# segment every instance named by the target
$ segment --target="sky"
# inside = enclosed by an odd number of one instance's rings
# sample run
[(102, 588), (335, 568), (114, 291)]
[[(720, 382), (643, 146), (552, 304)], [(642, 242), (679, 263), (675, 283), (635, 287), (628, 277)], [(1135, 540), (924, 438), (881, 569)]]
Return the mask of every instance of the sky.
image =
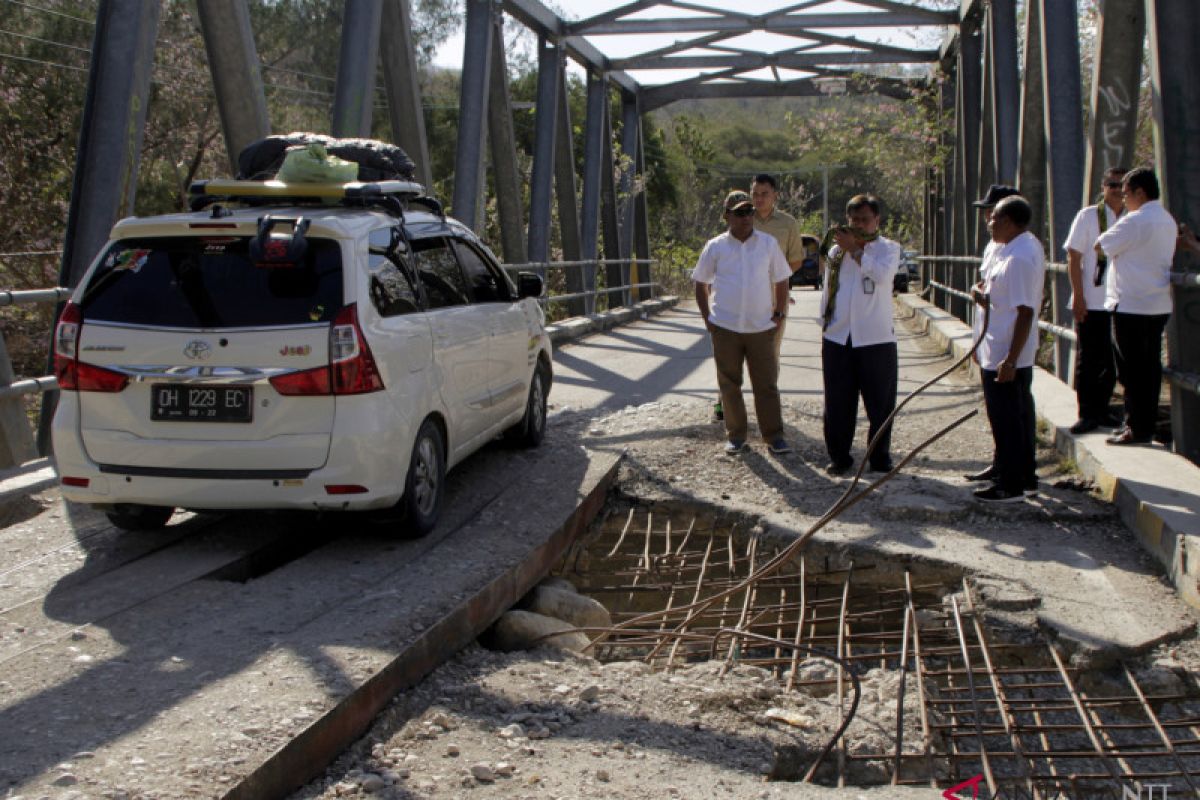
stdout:
[[(937, 49), (943, 33), (935, 28), (913, 29), (862, 28), (858, 29), (831, 29), (823, 32), (917, 49)], [(598, 50), (611, 58), (630, 56), (672, 44), (681, 39), (687, 39), (702, 35), (698, 32), (688, 34), (597, 36), (587, 38)], [(794, 47), (801, 41), (793, 37), (757, 32), (722, 41), (721, 45), (748, 49), (757, 52), (774, 52)], [(760, 14), (803, 4), (798, 0), (691, 0), (692, 5), (716, 8), (736, 9), (737, 13)], [(594, 0), (559, 0), (547, 4), (569, 21), (586, 18), (627, 3), (598, 3)], [(462, 68), (464, 40), (461, 31), (439, 48), (434, 61), (436, 65), (456, 69)], [(649, 85), (671, 82), (696, 76), (697, 71), (669, 70), (640, 70), (631, 73), (640, 84)], [(844, 0), (830, 0), (824, 3), (810, 0), (800, 13), (850, 13), (872, 10)], [(698, 17), (703, 13), (659, 6), (629, 15), (628, 19), (649, 18)], [(780, 69), (781, 80), (809, 77), (810, 73)], [(746, 73), (747, 77), (773, 80), (772, 72), (764, 70), (757, 73)], [(930, 4), (907, 0), (912, 5)]]

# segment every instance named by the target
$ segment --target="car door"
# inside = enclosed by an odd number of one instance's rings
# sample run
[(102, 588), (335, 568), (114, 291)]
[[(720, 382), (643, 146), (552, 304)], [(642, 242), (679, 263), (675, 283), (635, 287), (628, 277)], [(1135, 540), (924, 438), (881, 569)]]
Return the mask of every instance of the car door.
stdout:
[(454, 245), (475, 304), (482, 316), (486, 318), (490, 333), (489, 386), (491, 392), (492, 416), (497, 423), (523, 407), (533, 364), (529, 361), (530, 335), (527, 318), (517, 299), (515, 290), (496, 264), (472, 243), (462, 238), (454, 238)]
[(431, 236), (412, 240), (415, 265), (426, 297), (428, 318), (432, 332), (434, 364), (439, 376), (437, 380), (448, 417), (449, 447), (452, 459), (471, 447), (489, 426), (491, 397), (488, 377), (489, 365), (490, 323), (473, 302), (460, 265), (447, 237)]

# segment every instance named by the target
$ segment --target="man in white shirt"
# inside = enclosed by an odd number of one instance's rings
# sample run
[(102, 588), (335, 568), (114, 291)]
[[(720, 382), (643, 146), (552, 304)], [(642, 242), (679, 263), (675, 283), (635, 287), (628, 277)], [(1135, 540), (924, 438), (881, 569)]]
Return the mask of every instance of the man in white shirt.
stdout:
[(989, 215), (988, 229), (996, 248), (987, 270), (973, 289), (974, 300), (984, 309), (989, 308), (987, 331), (982, 330), (985, 313), (976, 314), (976, 336), (981, 339), (975, 355), (980, 368), (985, 403), (994, 438), (996, 478), (992, 486), (974, 492), (975, 498), (988, 502), (1011, 502), (1023, 499), (1028, 476), (1035, 473), (1035, 449), (1033, 432), (1036, 422), (1031, 386), (1037, 344), (1036, 317), (1044, 290), (1045, 259), (1041, 243), (1027, 230), (1033, 211), (1024, 197), (1013, 196), (1000, 201)]
[(1106, 441), (1115, 445), (1146, 444), (1152, 441), (1157, 419), (1157, 410), (1162, 378), (1161, 352), (1163, 331), (1172, 310), (1170, 274), (1178, 233), (1176, 222), (1159, 201), (1160, 189), (1156, 174), (1148, 168), (1137, 168), (1126, 174), (1123, 181), (1124, 200), (1128, 212), (1110, 229), (1098, 238), (1096, 247), (1110, 260), (1111, 276), (1107, 279), (1105, 308), (1112, 312), (1112, 326), (1118, 379), (1125, 390), (1125, 426)]
[(1122, 192), (1122, 180), (1127, 171), (1124, 167), (1112, 167), (1105, 171), (1103, 178), (1103, 197), (1097, 205), (1084, 207), (1076, 216), (1067, 239), (1068, 270), (1072, 288), (1071, 300), (1077, 339), (1077, 351), (1074, 380), (1079, 414), (1077, 422), (1070, 428), (1071, 433), (1080, 435), (1102, 427), (1117, 427), (1118, 421), (1109, 414), (1109, 405), (1116, 382), (1116, 369), (1112, 345), (1111, 314), (1105, 309), (1106, 279), (1109, 273), (1107, 259), (1095, 253), (1096, 239), (1115, 225), (1125, 210)]
[(785, 316), (788, 302), (788, 281), (791, 271), (774, 236), (755, 231), (753, 220), (754, 208), (749, 194), (736, 190), (727, 196), (724, 204), (727, 232), (707, 242), (693, 272), (696, 301), (712, 340), (727, 437), (726, 453), (739, 453), (746, 445), (748, 421), (742, 394), (743, 366), (749, 371), (760, 433), (775, 455), (792, 450), (784, 438), (775, 347), (776, 327)]
[(891, 428), (882, 425), (895, 407), (897, 384), (897, 348), (893, 325), (892, 286), (903, 253), (900, 245), (879, 235), (880, 201), (874, 195), (856, 195), (847, 204), (847, 225), (834, 230), (833, 236), (837, 244), (829, 249), (821, 303), (823, 318), (822, 362), (825, 406), (824, 415), (824, 440), (831, 460), (825, 470), (832, 475), (845, 474), (855, 463), (850, 454), (861, 396), (869, 421), (868, 442), (883, 431), (870, 458), (870, 470), (883, 473), (892, 470), (890, 451)]

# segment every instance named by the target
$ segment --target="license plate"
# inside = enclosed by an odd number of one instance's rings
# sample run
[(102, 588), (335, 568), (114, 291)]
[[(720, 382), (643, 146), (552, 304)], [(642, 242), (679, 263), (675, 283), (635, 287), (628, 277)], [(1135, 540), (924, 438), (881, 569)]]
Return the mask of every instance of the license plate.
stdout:
[(157, 421), (219, 422), (252, 422), (253, 392), (252, 387), (230, 386), (192, 386), (173, 384), (156, 384), (151, 387), (152, 396), (151, 419)]

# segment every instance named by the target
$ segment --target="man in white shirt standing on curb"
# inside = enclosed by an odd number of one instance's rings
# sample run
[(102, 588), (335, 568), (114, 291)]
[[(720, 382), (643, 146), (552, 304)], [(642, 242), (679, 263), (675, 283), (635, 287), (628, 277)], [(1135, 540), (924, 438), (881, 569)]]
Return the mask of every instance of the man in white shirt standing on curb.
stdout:
[(1101, 427), (1117, 427), (1118, 421), (1109, 414), (1109, 405), (1116, 382), (1116, 369), (1112, 344), (1111, 315), (1105, 308), (1107, 276), (1110, 272), (1106, 259), (1094, 252), (1097, 238), (1117, 223), (1125, 210), (1122, 192), (1122, 180), (1127, 171), (1124, 167), (1112, 167), (1105, 171), (1103, 178), (1103, 198), (1097, 205), (1084, 207), (1076, 216), (1067, 239), (1068, 269), (1072, 290), (1071, 300), (1077, 338), (1077, 352), (1074, 378), (1078, 407), (1078, 420), (1069, 430), (1078, 436)]
[(982, 337), (975, 356), (980, 368), (985, 404), (994, 439), (997, 475), (992, 486), (974, 491), (975, 498), (987, 502), (1011, 502), (1023, 500), (1028, 476), (1035, 474), (1036, 454), (1034, 435), (1036, 418), (1031, 387), (1037, 344), (1036, 319), (1044, 291), (1045, 258), (1042, 245), (1027, 229), (1032, 217), (1032, 210), (1025, 198), (1014, 196), (1001, 200), (990, 213), (988, 227), (992, 239), (998, 246), (987, 270), (972, 290), (975, 300), (982, 308), (991, 308), (986, 332), (982, 332), (984, 313), (976, 314), (976, 338)]
[(1112, 326), (1118, 379), (1125, 391), (1125, 426), (1105, 441), (1114, 445), (1148, 444), (1153, 440), (1162, 378), (1161, 352), (1163, 331), (1172, 310), (1170, 274), (1178, 233), (1176, 222), (1159, 201), (1160, 189), (1156, 174), (1148, 168), (1137, 168), (1124, 175), (1123, 190), (1127, 214), (1097, 240), (1097, 248), (1111, 261), (1105, 306), (1112, 314)]
[(788, 300), (788, 281), (791, 271), (774, 236), (754, 230), (752, 198), (744, 191), (733, 191), (724, 200), (724, 217), (729, 230), (707, 243), (692, 274), (697, 304), (712, 341), (727, 437), (726, 453), (739, 453), (745, 448), (749, 423), (742, 394), (743, 366), (749, 372), (760, 433), (774, 455), (792, 451), (784, 437), (775, 348), (776, 329), (786, 315)]
[[(874, 438), (896, 405), (898, 358), (893, 323), (892, 286), (903, 253), (900, 245), (879, 235), (881, 201), (873, 195), (857, 195), (847, 203), (847, 225), (833, 231), (837, 244), (829, 249), (821, 302), (823, 313), (822, 363), (824, 390), (824, 439), (831, 460), (825, 471), (832, 476), (847, 473), (854, 463), (851, 453), (860, 395), (869, 420), (868, 441)], [(870, 470), (885, 473), (893, 469), (890, 453), (891, 426), (887, 426), (870, 458)]]

